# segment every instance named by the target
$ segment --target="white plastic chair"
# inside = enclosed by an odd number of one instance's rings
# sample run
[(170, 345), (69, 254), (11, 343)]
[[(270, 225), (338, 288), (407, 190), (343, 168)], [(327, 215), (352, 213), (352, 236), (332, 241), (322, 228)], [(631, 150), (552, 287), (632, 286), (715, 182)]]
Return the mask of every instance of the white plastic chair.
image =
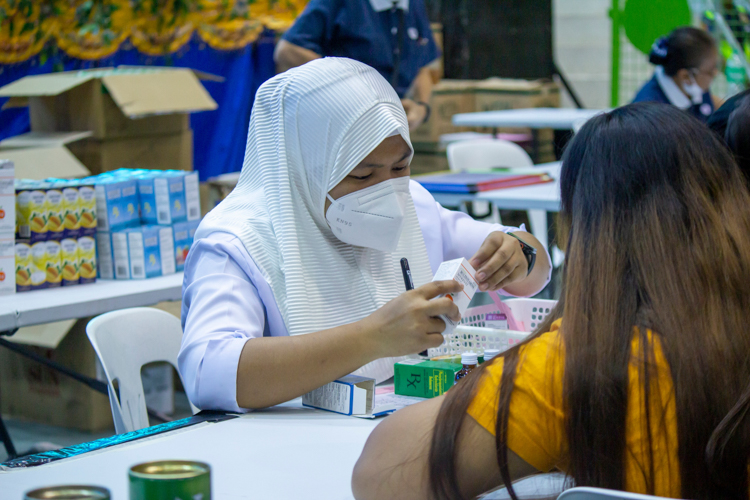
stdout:
[(660, 497), (600, 488), (586, 487), (578, 487), (569, 489), (560, 494), (557, 500), (662, 500)]
[[(487, 170), (498, 167), (508, 167), (512, 168), (533, 166), (533, 161), (523, 148), (512, 142), (500, 139), (477, 139), (450, 143), (447, 148), (448, 165), (451, 171), (480, 170)], [(547, 212), (543, 210), (527, 210), (530, 226), (530, 230), (545, 248), (548, 248)], [(491, 218), (492, 222), (500, 223), (499, 211), (496, 206), (492, 205), (491, 210)], [(474, 202), (475, 211), (485, 209), (478, 202)]]
[[(176, 367), (182, 336), (182, 330), (180, 320), (167, 312), (151, 308), (132, 308), (105, 313), (89, 321), (86, 329), (88, 337), (100, 361), (107, 379), (110, 401), (116, 433), (120, 434), (148, 427), (149, 423), (141, 374), (141, 370), (144, 365), (154, 362), (167, 362)], [(118, 384), (119, 396), (114, 386), (115, 382)], [(199, 411), (191, 403), (193, 413)]]
[(523, 148), (512, 142), (500, 139), (476, 139), (450, 143), (447, 148), (447, 153), (449, 166), (452, 171), (473, 170), (488, 170), (494, 167), (526, 167), (533, 166), (533, 161)]

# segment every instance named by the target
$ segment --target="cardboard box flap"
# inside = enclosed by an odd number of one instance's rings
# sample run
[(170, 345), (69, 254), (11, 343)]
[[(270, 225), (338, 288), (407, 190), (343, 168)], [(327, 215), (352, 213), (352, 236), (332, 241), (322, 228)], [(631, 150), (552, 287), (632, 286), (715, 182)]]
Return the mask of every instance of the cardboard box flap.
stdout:
[(40, 180), (50, 177), (72, 178), (77, 177), (84, 177), (90, 175), (89, 171), (66, 147), (31, 148), (0, 150), (0, 159), (7, 159), (13, 161), (15, 165), (15, 177)]
[[(194, 73), (200, 80), (209, 81), (219, 82), (223, 82), (226, 80), (224, 77), (217, 75), (190, 68), (170, 67), (158, 67), (158, 71), (173, 70), (181, 70), (188, 69)], [(120, 65), (116, 68), (121, 69), (138, 70), (147, 69), (156, 69), (153, 67), (148, 66), (126, 65)]]
[(0, 141), (0, 150), (6, 149), (29, 148), (61, 147), (73, 142), (92, 136), (92, 131), (78, 132), (32, 132), (15, 136)]
[(20, 344), (35, 346), (51, 349), (57, 348), (61, 341), (66, 336), (77, 320), (66, 320), (56, 322), (28, 327), (19, 328), (17, 332), (12, 336), (7, 338), (7, 340)]
[(10, 97), (2, 107), (2, 110), (13, 108), (19, 108), (28, 107), (29, 103), (28, 97)]
[(77, 72), (56, 73), (41, 75), (27, 76), (13, 82), (0, 88), (0, 97), (4, 97), (23, 96), (27, 97), (38, 96), (55, 96), (74, 88), (90, 80), (97, 78), (97, 76), (94, 72), (84, 71), (75, 71)]
[(131, 118), (135, 118), (149, 115), (199, 111), (216, 109), (217, 105), (191, 70), (171, 70), (152, 73), (130, 74), (114, 74), (102, 77), (102, 81), (115, 102), (125, 115)]
[(221, 76), (193, 69), (193, 73), (201, 80), (206, 81), (223, 82), (227, 79)]

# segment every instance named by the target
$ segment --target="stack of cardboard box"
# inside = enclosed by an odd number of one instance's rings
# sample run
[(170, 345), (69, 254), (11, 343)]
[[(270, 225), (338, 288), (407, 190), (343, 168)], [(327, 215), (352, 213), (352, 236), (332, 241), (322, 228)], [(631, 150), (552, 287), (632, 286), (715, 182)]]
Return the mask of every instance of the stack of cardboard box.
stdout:
[(530, 153), (536, 163), (554, 161), (553, 131), (549, 129), (531, 131), (527, 129), (491, 129), (453, 126), (452, 117), (460, 113), (541, 107), (560, 107), (560, 93), (558, 85), (553, 81), (539, 80), (532, 81), (509, 79), (491, 78), (484, 80), (443, 80), (434, 87), (431, 102), (432, 113), (429, 121), (411, 133), (411, 139), (417, 152), (445, 157), (445, 146), (439, 142), (442, 135), (464, 132), (497, 133), (524, 133), (531, 134), (533, 138)]
[(32, 132), (40, 133), (91, 131), (91, 136), (67, 145), (73, 153), (93, 174), (124, 168), (148, 168), (192, 170), (192, 134), (188, 113), (215, 109), (217, 105), (200, 82), (206, 80), (221, 81), (220, 77), (181, 68), (128, 67), (56, 73), (26, 77), (0, 88), (0, 97), (12, 97), (6, 106), (29, 106)]

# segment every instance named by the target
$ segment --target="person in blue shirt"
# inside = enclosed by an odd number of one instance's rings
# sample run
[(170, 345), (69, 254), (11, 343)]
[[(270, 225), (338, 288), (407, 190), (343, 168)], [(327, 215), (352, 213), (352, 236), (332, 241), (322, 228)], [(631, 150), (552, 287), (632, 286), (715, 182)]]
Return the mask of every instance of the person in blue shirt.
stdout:
[(439, 51), (434, 40), (423, 0), (311, 0), (292, 26), (284, 35), (277, 46), (274, 56), (279, 73), (321, 57), (334, 56), (355, 59), (374, 68), (393, 86), (401, 100), (407, 115), (409, 126), (412, 131), (429, 118), (430, 110), (429, 103), (433, 84), (428, 65), (439, 57)]
[(718, 72), (718, 52), (715, 40), (705, 31), (691, 27), (680, 27), (671, 32), (667, 37), (661, 37), (654, 42), (648, 61), (657, 66), (653, 76), (638, 92), (632, 102), (653, 101), (671, 104), (685, 110), (703, 122), (713, 113), (715, 105), (709, 89)]

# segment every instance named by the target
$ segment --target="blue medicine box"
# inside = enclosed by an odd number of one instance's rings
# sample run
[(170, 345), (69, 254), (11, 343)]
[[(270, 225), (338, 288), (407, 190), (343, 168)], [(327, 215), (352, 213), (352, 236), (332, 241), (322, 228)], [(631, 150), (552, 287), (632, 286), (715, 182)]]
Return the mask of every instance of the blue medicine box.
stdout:
[(190, 229), (190, 223), (186, 222), (180, 222), (173, 225), (174, 240), (175, 258), (176, 270), (180, 271), (184, 270), (184, 266), (187, 255), (193, 240)]
[(135, 279), (142, 279), (171, 274), (175, 273), (175, 261), (173, 231), (171, 226), (148, 225), (135, 228), (127, 229), (127, 242), (130, 272), (130, 278)]
[(119, 178), (111, 176), (89, 178), (94, 183), (95, 189), (97, 212), (97, 230), (102, 231), (108, 231), (112, 232), (129, 227), (137, 226), (140, 222), (138, 210), (138, 202), (137, 181), (132, 178)]
[(141, 223), (148, 224), (170, 225), (176, 222), (182, 222), (187, 220), (187, 211), (185, 193), (184, 172), (156, 171), (150, 171), (139, 175), (137, 180), (140, 199), (141, 215)]

